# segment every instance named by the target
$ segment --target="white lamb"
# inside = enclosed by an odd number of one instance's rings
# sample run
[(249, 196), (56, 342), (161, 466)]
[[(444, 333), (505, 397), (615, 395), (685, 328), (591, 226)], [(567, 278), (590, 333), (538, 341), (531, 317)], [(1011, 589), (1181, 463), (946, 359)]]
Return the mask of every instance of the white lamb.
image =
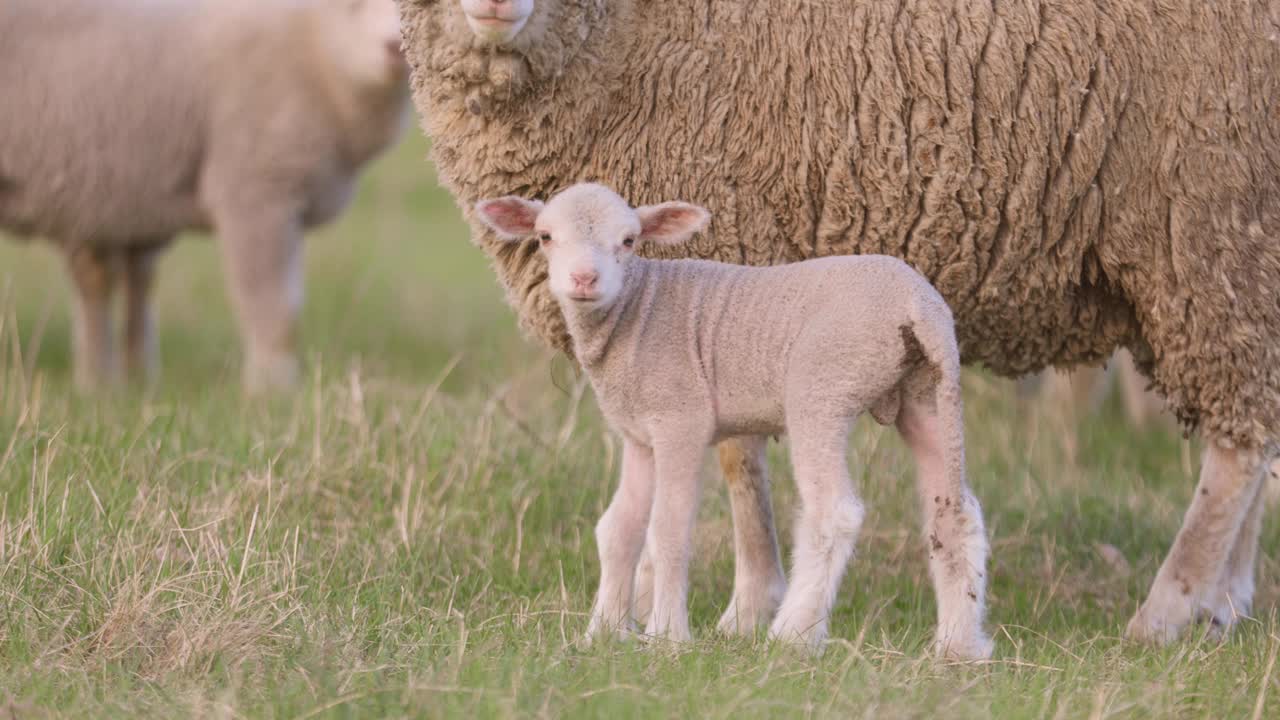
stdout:
[(993, 647), (983, 628), (987, 544), (980, 507), (965, 480), (959, 357), (950, 309), (935, 289), (904, 262), (887, 256), (831, 257), (771, 268), (755, 268), (696, 260), (651, 260), (634, 255), (635, 245), (683, 243), (706, 225), (710, 215), (703, 208), (678, 201), (634, 209), (606, 186), (583, 184), (568, 188), (545, 204), (512, 196), (482, 201), (475, 207), (479, 218), (509, 242), (537, 237), (549, 263), (549, 286), (564, 312), (577, 356), (588, 374), (606, 419), (625, 440), (620, 484), (596, 531), (601, 563), (600, 587), (586, 635), (629, 631), (636, 565), (647, 541), (654, 565), (653, 604), (645, 633), (679, 642), (690, 638), (686, 602), (691, 536), (699, 494), (699, 469), (708, 445), (730, 436), (788, 433), (802, 507), (796, 530), (792, 579), (769, 635), (817, 649), (827, 635), (828, 617), (865, 513), (846, 468), (847, 439), (856, 417), (869, 410), (880, 423), (895, 423), (916, 458), (932, 578), (938, 602), (937, 652), (965, 660), (988, 658)]

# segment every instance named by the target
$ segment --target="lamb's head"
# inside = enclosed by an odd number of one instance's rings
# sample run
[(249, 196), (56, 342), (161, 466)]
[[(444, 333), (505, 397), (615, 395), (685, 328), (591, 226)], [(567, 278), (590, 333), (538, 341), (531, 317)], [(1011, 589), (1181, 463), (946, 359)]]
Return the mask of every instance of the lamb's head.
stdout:
[(311, 14), (320, 34), (326, 55), (344, 75), (358, 86), (376, 90), (406, 87), (409, 69), (401, 45), (400, 16), (395, 0), (315, 0)]
[(469, 111), (482, 114), (500, 109), (507, 103), (525, 98), (529, 90), (550, 87), (574, 67), (589, 62), (599, 62), (600, 46), (613, 18), (630, 9), (631, 0), (400, 0), (406, 8), (406, 31), (418, 53), (414, 60), (418, 77), (447, 90), (447, 95), (464, 98)]
[(535, 237), (548, 263), (548, 284), (551, 292), (562, 304), (591, 309), (606, 309), (616, 302), (623, 290), (626, 264), (630, 261), (638, 243), (680, 244), (707, 225), (710, 215), (703, 207), (681, 202), (671, 202), (634, 208), (609, 188), (597, 184), (585, 183), (567, 188), (545, 203), (512, 196), (481, 201), (476, 207), (477, 216), (504, 240), (512, 243)]

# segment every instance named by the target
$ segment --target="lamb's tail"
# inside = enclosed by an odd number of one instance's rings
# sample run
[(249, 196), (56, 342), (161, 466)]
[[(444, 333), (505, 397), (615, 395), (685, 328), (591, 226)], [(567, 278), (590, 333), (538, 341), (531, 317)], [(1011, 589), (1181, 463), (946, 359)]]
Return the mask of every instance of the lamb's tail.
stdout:
[[(963, 420), (963, 404), (961, 390), (961, 361), (954, 328), (954, 321), (950, 308), (940, 295), (930, 287), (931, 292), (914, 298), (909, 309), (912, 325), (911, 330), (928, 361), (938, 372), (935, 388), (935, 409), (944, 437), (942, 449), (948, 476), (955, 482), (963, 483), (965, 462)], [(961, 487), (951, 488), (959, 493)]]

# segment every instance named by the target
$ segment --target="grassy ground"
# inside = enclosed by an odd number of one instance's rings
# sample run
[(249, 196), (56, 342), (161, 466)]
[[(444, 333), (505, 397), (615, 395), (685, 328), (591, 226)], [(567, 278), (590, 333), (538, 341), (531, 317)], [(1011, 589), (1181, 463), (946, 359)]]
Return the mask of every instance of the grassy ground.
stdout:
[[(933, 609), (906, 454), (894, 436), (862, 425), (851, 444), (870, 514), (832, 624), (833, 643), (818, 661), (758, 643), (717, 638), (712, 627), (730, 592), (732, 565), (727, 501), (721, 483), (707, 482), (690, 599), (698, 642), (678, 651), (612, 646), (577, 649), (597, 572), (592, 527), (605, 506), (619, 455), (571, 367), (521, 341), (483, 258), (468, 244), (456, 210), (435, 184), (416, 138), (375, 167), (353, 212), (310, 242), (305, 322), (308, 376), (299, 393), (264, 403), (246, 403), (237, 392), (237, 340), (210, 242), (186, 240), (163, 262), (159, 292), (164, 376), (156, 392), (80, 399), (70, 391), (66, 288), (57, 259), (45, 247), (0, 243), (0, 716), (144, 717), (595, 716), (761, 717), (827, 715), (878, 717), (1280, 717), (1277, 559), (1262, 560), (1257, 621), (1249, 621), (1223, 645), (1195, 639), (1158, 652), (1128, 645), (1117, 638), (1171, 541), (1192, 488), (1195, 450), (1163, 430), (1135, 435), (1112, 410), (1088, 426), (1062, 417), (1052, 408), (1018, 405), (1006, 384), (975, 373), (967, 378), (971, 476), (985, 509), (994, 547), (990, 618), (998, 640), (995, 661), (980, 667), (943, 666), (924, 657)], [(782, 447), (773, 450), (780, 523), (789, 528), (793, 493)], [(1280, 535), (1272, 522), (1263, 547), (1273, 551)]]

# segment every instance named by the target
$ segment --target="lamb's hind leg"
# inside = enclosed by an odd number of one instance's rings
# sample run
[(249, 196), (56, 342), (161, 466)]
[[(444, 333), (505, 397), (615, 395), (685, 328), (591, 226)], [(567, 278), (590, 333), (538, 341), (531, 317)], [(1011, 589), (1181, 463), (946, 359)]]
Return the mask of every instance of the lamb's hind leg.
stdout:
[(719, 462), (728, 487), (734, 527), (735, 573), (733, 598), (718, 623), (718, 629), (725, 634), (749, 634), (772, 619), (786, 591), (786, 579), (782, 568), (775, 531), (766, 461), (766, 439), (761, 436), (728, 440), (722, 443), (718, 448)]
[(800, 413), (799, 422), (788, 422), (795, 479), (801, 502), (800, 514), (795, 528), (794, 557), (790, 584), (770, 631), (770, 637), (801, 644), (817, 651), (827, 636), (829, 619), (841, 579), (851, 557), (864, 516), (863, 505), (856, 495), (848, 471), (845, 454), (851, 418), (843, 417), (818, 418), (809, 413)]
[(1128, 625), (1127, 636), (1145, 642), (1166, 643), (1176, 639), (1187, 625), (1198, 617), (1212, 617), (1227, 573), (1228, 561), (1254, 502), (1265, 471), (1264, 455), (1259, 448), (1231, 448), (1210, 439), (1205, 448), (1199, 484), (1172, 548), (1161, 567), (1146, 600)]
[(897, 427), (914, 455), (917, 468), (917, 486), (922, 505), (924, 532), (927, 543), (930, 569), (937, 600), (938, 625), (935, 649), (938, 654), (961, 659), (985, 659), (991, 656), (992, 643), (982, 628), (985, 611), (985, 574), (988, 546), (981, 510), (965, 479), (963, 439), (959, 407), (938, 408), (936, 399), (909, 392), (897, 420)]

